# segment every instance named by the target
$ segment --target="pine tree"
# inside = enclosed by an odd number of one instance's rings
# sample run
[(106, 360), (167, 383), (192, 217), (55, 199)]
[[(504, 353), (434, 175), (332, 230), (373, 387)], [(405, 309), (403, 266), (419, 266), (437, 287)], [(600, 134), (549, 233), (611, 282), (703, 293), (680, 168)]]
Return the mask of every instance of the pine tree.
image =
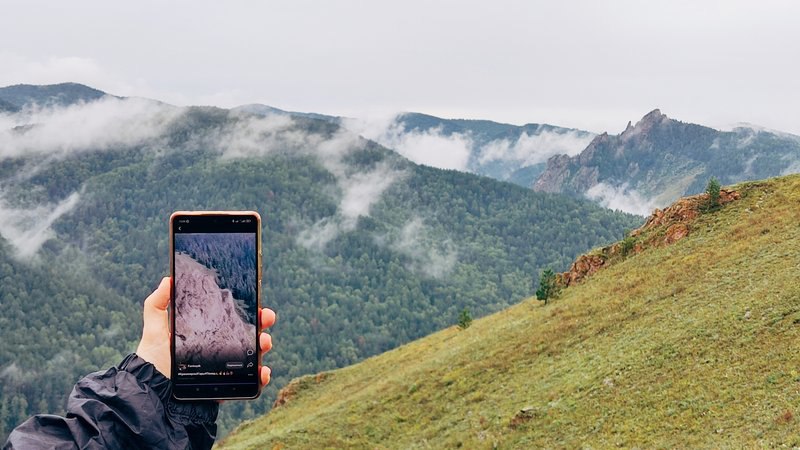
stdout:
[(550, 298), (554, 298), (558, 294), (558, 290), (555, 273), (549, 267), (548, 269), (543, 270), (540, 276), (539, 283), (539, 287), (536, 292), (537, 299), (544, 301), (546, 306), (548, 303)]
[(468, 308), (465, 308), (460, 312), (458, 322), (458, 327), (463, 330), (469, 328), (473, 320)]
[(721, 186), (719, 182), (716, 177), (711, 177), (707, 184), (706, 191), (705, 191), (709, 198), (708, 199), (707, 209), (710, 210), (716, 209), (720, 206)]

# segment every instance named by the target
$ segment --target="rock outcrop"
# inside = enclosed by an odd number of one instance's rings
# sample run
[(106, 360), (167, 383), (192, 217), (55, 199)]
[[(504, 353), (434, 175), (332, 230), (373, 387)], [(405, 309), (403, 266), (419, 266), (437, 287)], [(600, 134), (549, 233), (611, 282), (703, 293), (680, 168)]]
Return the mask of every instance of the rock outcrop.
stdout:
[(234, 298), (229, 290), (220, 288), (217, 282), (216, 273), (185, 254), (180, 253), (175, 256), (175, 297), (176, 311), (175, 324), (177, 360), (198, 363), (215, 361), (219, 362), (244, 360), (248, 352), (255, 352), (255, 325), (246, 322), (237, 312)]
[(273, 404), (273, 409), (283, 406), (293, 400), (298, 394), (301, 391), (307, 387), (312, 383), (319, 384), (328, 378), (329, 374), (328, 372), (322, 372), (315, 375), (308, 375), (298, 378), (292, 380), (278, 392), (277, 397)]
[[(694, 221), (701, 213), (708, 200), (708, 194), (701, 194), (680, 199), (665, 209), (656, 209), (643, 225), (630, 233), (630, 237), (625, 240), (603, 248), (595, 252), (579, 256), (567, 272), (557, 274), (556, 281), (560, 286), (565, 287), (578, 283), (609, 265), (618, 256), (624, 256), (629, 253), (637, 253), (648, 247), (657, 247), (673, 244), (689, 235)], [(720, 189), (720, 206), (742, 198), (738, 191), (727, 189)]]

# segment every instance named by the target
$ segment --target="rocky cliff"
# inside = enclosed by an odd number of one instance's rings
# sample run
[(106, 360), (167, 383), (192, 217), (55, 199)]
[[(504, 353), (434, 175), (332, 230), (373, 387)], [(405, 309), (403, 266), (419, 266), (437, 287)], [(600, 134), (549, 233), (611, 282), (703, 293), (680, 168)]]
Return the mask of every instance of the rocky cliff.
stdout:
[(742, 181), (772, 177), (800, 171), (800, 137), (751, 127), (740, 127), (728, 132), (671, 119), (657, 109), (646, 115), (634, 125), (630, 123), (620, 135), (603, 134), (598, 136), (578, 155), (571, 157), (564, 155), (552, 156), (547, 163), (547, 167), (534, 184), (532, 189), (543, 192), (557, 192), (589, 197), (608, 207), (647, 216), (654, 208), (662, 208), (683, 196), (702, 192), (709, 177), (714, 176), (724, 184), (734, 184)]
[(235, 301), (229, 290), (220, 288), (216, 282), (216, 272), (204, 266), (185, 254), (180, 253), (175, 256), (175, 274), (176, 316), (175, 321), (176, 343), (176, 352), (178, 360), (193, 361), (209, 360), (213, 361), (242, 360), (247, 354), (247, 350), (255, 352), (255, 326), (244, 321), (237, 312)]

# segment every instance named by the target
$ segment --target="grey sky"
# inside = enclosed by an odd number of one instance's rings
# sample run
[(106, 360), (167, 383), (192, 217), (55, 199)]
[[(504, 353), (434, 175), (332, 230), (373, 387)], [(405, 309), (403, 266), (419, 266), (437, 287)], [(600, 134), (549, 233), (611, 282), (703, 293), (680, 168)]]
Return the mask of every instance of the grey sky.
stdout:
[(24, 83), (82, 82), (116, 94), (152, 97), (177, 104), (213, 104), (226, 107), (258, 102), (286, 109), (363, 117), (412, 110), (448, 117), (484, 118), (515, 123), (540, 122), (615, 133), (656, 106), (673, 118), (717, 126), (743, 121), (800, 134), (797, 108), (800, 103), (800, 1), (737, 1), (572, 1), (532, 2), (488, 1), (196, 1), (86, 1), (52, 2), (4, 0), (0, 17), (0, 85)]

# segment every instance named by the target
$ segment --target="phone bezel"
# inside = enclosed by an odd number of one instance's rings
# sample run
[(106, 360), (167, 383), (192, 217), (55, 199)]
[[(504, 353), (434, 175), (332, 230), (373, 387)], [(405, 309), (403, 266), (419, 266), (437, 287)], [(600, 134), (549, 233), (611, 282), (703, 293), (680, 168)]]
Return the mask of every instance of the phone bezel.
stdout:
[[(236, 383), (237, 387), (232, 384), (218, 383), (205, 384), (191, 392), (176, 381), (175, 336), (173, 332), (175, 324), (174, 304), (175, 294), (174, 276), (175, 278), (174, 248), (175, 220), (184, 216), (194, 217), (199, 216), (216, 216), (226, 218), (233, 216), (252, 216), (256, 221), (257, 286), (256, 291), (257, 310), (261, 310), (262, 274), (261, 217), (256, 211), (176, 211), (171, 214), (169, 222), (170, 272), (171, 281), (169, 310), (170, 346), (172, 396), (179, 400), (246, 400), (258, 398), (261, 393), (260, 373), (262, 352), (259, 343), (261, 324), (260, 314), (257, 315), (255, 339), (258, 352), (255, 381), (251, 386), (247, 382), (245, 387), (241, 387), (241, 383)], [(242, 393), (236, 390), (240, 388), (245, 389)]]

